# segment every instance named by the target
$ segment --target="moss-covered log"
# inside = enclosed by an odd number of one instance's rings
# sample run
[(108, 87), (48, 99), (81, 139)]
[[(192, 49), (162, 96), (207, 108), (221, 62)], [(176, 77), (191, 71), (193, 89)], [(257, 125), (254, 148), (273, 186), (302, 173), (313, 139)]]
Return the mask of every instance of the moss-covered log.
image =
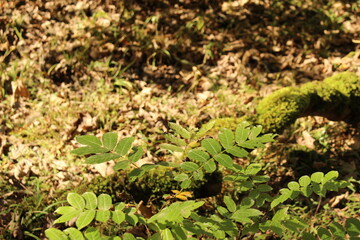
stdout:
[(279, 133), (285, 128), (294, 122), (297, 118), (305, 116), (321, 116), (337, 121), (341, 120), (352, 124), (360, 122), (360, 77), (354, 73), (348, 72), (344, 72), (327, 78), (323, 81), (315, 81), (304, 84), (298, 87), (286, 87), (274, 92), (262, 100), (257, 107), (257, 115), (251, 117), (247, 116), (237, 119), (230, 118), (216, 119), (216, 123), (215, 128), (224, 127), (234, 128), (240, 122), (246, 120), (254, 124), (259, 124), (263, 126), (265, 132), (274, 132)]

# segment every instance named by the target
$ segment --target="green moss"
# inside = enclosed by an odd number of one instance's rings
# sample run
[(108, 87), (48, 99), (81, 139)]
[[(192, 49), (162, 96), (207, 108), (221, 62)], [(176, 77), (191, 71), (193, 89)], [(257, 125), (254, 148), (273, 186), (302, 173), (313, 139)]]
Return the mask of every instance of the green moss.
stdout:
[(339, 91), (347, 97), (350, 98), (356, 97), (360, 97), (360, 77), (355, 74), (356, 73), (348, 72), (344, 72), (335, 75), (331, 77), (325, 79), (324, 82), (328, 84), (332, 87)]
[(278, 132), (287, 126), (292, 123), (300, 116), (302, 112), (306, 111), (310, 103), (309, 99), (305, 97), (301, 91), (297, 88), (293, 87), (288, 87), (279, 90), (271, 94), (260, 102), (257, 108), (258, 115), (257, 118), (257, 123), (263, 126), (264, 130), (267, 132)]
[[(134, 198), (137, 201), (143, 200), (146, 201), (152, 196), (158, 199), (162, 198), (164, 194), (168, 194), (171, 193), (171, 190), (180, 190), (180, 183), (174, 180), (173, 172), (172, 168), (160, 166), (156, 168), (152, 169), (145, 174), (139, 179), (128, 186), (128, 191)], [(189, 189), (188, 190), (193, 192), (195, 197), (197, 198), (215, 195), (219, 193), (221, 189), (222, 177), (221, 173), (215, 171), (214, 173), (210, 174), (205, 174), (204, 179), (200, 181), (193, 181)], [(213, 186), (218, 186), (218, 192)]]
[(249, 118), (251, 117), (243, 116), (244, 117), (236, 118), (221, 118), (210, 120), (216, 123), (215, 124), (213, 128), (207, 133), (212, 136), (216, 135), (219, 131), (219, 130), (223, 128), (227, 128), (233, 130), (235, 130), (238, 124), (239, 124), (244, 121), (253, 122), (253, 119)]
[(349, 106), (340, 105), (341, 108), (348, 108), (349, 113), (350, 111), (349, 121), (353, 123), (358, 123), (360, 120), (360, 83), (360, 77), (354, 73), (350, 72), (345, 72), (335, 75), (324, 80), (328, 84), (339, 91), (347, 98), (347, 102), (346, 102)]
[(348, 103), (348, 99), (342, 93), (325, 82), (313, 81), (315, 82), (310, 82), (302, 85), (300, 89), (303, 94), (303, 98), (308, 98), (309, 103), (310, 103), (306, 111), (301, 115), (316, 115), (325, 116), (329, 115), (329, 113), (338, 115), (342, 115), (343, 108), (339, 107), (342, 105)]
[(313, 115), (323, 116), (333, 120), (344, 120), (352, 123), (360, 121), (360, 78), (354, 73), (344, 72), (325, 79), (322, 83), (318, 81), (307, 83), (299, 87), (287, 87), (274, 92), (260, 102), (257, 108), (258, 115), (256, 123), (263, 125), (265, 131), (270, 132), (279, 132), (284, 128), (293, 123), (299, 117)]

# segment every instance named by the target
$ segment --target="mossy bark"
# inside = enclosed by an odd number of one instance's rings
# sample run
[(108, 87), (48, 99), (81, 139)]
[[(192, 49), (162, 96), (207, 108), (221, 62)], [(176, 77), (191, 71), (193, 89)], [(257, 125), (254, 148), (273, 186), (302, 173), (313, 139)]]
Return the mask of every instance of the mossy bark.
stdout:
[(354, 73), (348, 72), (343, 72), (327, 78), (323, 81), (316, 81), (307, 83), (297, 87), (287, 87), (274, 92), (262, 100), (257, 107), (257, 114), (252, 117), (245, 116), (239, 119), (230, 118), (220, 119), (216, 119), (215, 127), (226, 127), (234, 129), (239, 121), (246, 120), (254, 124), (259, 124), (263, 126), (264, 132), (270, 132), (281, 133), (282, 130), (294, 122), (297, 118), (305, 116), (322, 116), (332, 120), (338, 121), (342, 120), (352, 124), (360, 123), (360, 77)]

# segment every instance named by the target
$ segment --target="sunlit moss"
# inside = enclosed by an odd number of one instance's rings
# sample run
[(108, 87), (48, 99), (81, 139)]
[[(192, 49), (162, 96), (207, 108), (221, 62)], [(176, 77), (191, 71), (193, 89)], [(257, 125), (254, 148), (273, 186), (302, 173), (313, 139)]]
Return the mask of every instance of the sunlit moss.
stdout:
[(265, 131), (272, 132), (278, 132), (292, 123), (299, 117), (311, 115), (318, 115), (326, 117), (333, 120), (343, 120), (351, 122), (356, 122), (360, 119), (359, 115), (360, 108), (359, 104), (360, 100), (360, 78), (354, 73), (344, 72), (325, 79), (322, 83), (318, 81), (307, 83), (299, 87), (287, 87), (274, 92), (260, 102), (257, 108), (258, 114), (256, 123), (263, 125)]
[(258, 115), (257, 118), (257, 123), (262, 125), (265, 131), (270, 132), (276, 132), (282, 129), (290, 124), (296, 120), (302, 112), (306, 111), (310, 103), (310, 98), (304, 97), (302, 92), (298, 88), (292, 87), (288, 87), (279, 90), (273, 93), (267, 97), (262, 100), (259, 104), (257, 108)]

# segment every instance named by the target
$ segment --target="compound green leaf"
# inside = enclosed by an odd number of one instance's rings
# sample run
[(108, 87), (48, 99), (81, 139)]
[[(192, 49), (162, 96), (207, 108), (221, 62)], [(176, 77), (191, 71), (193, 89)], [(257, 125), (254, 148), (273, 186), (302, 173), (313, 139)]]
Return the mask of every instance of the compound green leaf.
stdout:
[(203, 166), (206, 172), (211, 173), (215, 171), (216, 169), (216, 165), (213, 159), (212, 159), (208, 161), (203, 165)]
[(118, 154), (108, 153), (102, 153), (104, 154), (99, 154), (88, 157), (85, 161), (88, 164), (97, 164), (105, 162), (116, 159), (122, 156)]
[(77, 209), (82, 210), (83, 210), (85, 206), (85, 202), (84, 198), (80, 195), (76, 193), (69, 193), (67, 196), (67, 200), (70, 205)]
[(113, 168), (115, 171), (127, 169), (130, 165), (130, 162), (127, 160), (122, 160), (124, 161), (117, 162), (114, 166)]
[(208, 138), (201, 141), (201, 146), (203, 147), (213, 156), (221, 152), (221, 148), (222, 150), (220, 143), (214, 139), (210, 138)]
[(235, 140), (237, 144), (239, 144), (244, 143), (247, 139), (249, 135), (250, 131), (250, 129), (242, 127), (241, 125), (238, 125), (235, 131)]
[(84, 240), (84, 237), (82, 233), (78, 229), (71, 227), (73, 228), (68, 228), (63, 231), (65, 233), (68, 235), (69, 235), (70, 240)]
[(121, 156), (123, 156), (127, 154), (131, 148), (133, 141), (134, 143), (135, 138), (133, 137), (128, 137), (121, 139), (118, 143), (115, 148), (115, 152), (119, 154)]
[(46, 230), (45, 229), (45, 234), (48, 239), (51, 240), (67, 240), (69, 239), (67, 235), (63, 232), (62, 231), (55, 228), (50, 228)]
[(140, 147), (134, 147), (133, 150), (133, 152), (129, 154), (128, 159), (133, 163), (137, 162), (142, 157), (143, 153), (143, 149)]
[(90, 210), (91, 209), (95, 209), (97, 206), (97, 199), (96, 195), (92, 192), (85, 192), (82, 196), (85, 200), (85, 208)]
[(209, 154), (199, 149), (193, 149), (189, 151), (188, 156), (190, 159), (194, 161), (205, 162), (210, 158)]
[(316, 172), (311, 175), (311, 179), (313, 182), (320, 183), (323, 181), (324, 177), (324, 173), (320, 172)]
[(101, 153), (105, 153), (109, 151), (108, 149), (102, 147), (96, 146), (85, 146), (87, 147), (82, 147), (72, 150), (71, 153), (74, 154), (81, 156), (91, 154)]
[(110, 195), (106, 194), (102, 194), (98, 196), (98, 209), (103, 210), (109, 210), (111, 208), (112, 204), (112, 199)]
[(184, 150), (184, 149), (176, 145), (164, 143), (165, 144), (160, 144), (160, 146), (159, 147), (163, 149), (168, 150), (172, 152), (183, 152)]
[(91, 135), (84, 135), (82, 136), (77, 136), (76, 139), (79, 143), (84, 145), (96, 147), (102, 147), (102, 145), (100, 139), (95, 136)]
[(98, 210), (96, 213), (96, 218), (94, 218), (98, 221), (103, 222), (107, 222), (110, 218), (110, 211), (108, 210)]
[(224, 148), (230, 147), (234, 145), (234, 135), (232, 131), (226, 128), (222, 128), (218, 136), (221, 144)]
[(105, 133), (102, 137), (102, 140), (104, 147), (110, 150), (113, 150), (117, 143), (118, 139), (118, 135), (117, 133), (113, 133), (107, 132), (109, 133)]
[(183, 138), (188, 139), (192, 138), (191, 137), (191, 133), (187, 130), (178, 124), (171, 122), (170, 121), (169, 125), (171, 129), (172, 129)]
[(122, 223), (125, 219), (125, 213), (120, 210), (116, 210), (111, 212), (112, 216), (111, 217), (114, 222), (118, 224)]
[(240, 147), (234, 146), (230, 146), (225, 149), (226, 151), (227, 152), (233, 155), (233, 156), (240, 157), (244, 157), (248, 155), (248, 152), (244, 149)]
[(199, 170), (199, 168), (198, 164), (191, 162), (183, 162), (180, 166), (180, 168), (184, 169), (182, 170), (191, 171), (196, 171), (198, 168)]
[(232, 169), (233, 167), (233, 162), (232, 158), (228, 155), (224, 154), (219, 154), (215, 156), (214, 159), (223, 166), (229, 169)]

